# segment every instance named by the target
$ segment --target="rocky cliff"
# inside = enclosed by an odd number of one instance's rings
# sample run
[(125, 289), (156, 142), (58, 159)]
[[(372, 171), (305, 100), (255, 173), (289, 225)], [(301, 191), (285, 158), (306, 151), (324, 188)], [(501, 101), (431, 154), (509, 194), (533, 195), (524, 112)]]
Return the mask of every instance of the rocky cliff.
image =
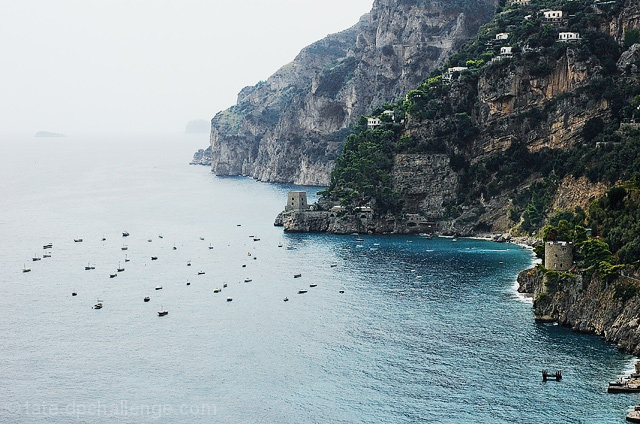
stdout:
[[(634, 171), (625, 162), (636, 157), (640, 96), (640, 2), (633, 0), (597, 3), (584, 0), (571, 2), (533, 0), (527, 5), (508, 4), (445, 64), (407, 94), (405, 99), (372, 112), (381, 122), (372, 127), (363, 119), (354, 128), (334, 171), (325, 198), (349, 207), (370, 206), (376, 211), (368, 223), (373, 232), (386, 232), (390, 226), (405, 231), (421, 231), (428, 222), (440, 232), (466, 235), (507, 232), (514, 229), (528, 234), (540, 228), (549, 214), (558, 209), (585, 208), (616, 182), (632, 178)], [(563, 10), (563, 18), (553, 21), (545, 18), (544, 11), (549, 8)], [(627, 159), (615, 151), (628, 152)], [(575, 39), (566, 42), (567, 33)], [(410, 225), (421, 220), (425, 225)]]
[(382, 104), (403, 97), (408, 90), (418, 85), (431, 70), (443, 64), (450, 54), (477, 31), (480, 25), (489, 20), (499, 0), (461, 0), (444, 2), (436, 0), (376, 0), (370, 13), (364, 15), (356, 25), (345, 31), (327, 37), (303, 49), (293, 62), (283, 67), (267, 80), (241, 91), (236, 105), (219, 113), (212, 119), (211, 138), (211, 162), (213, 173), (220, 175), (247, 175), (263, 181), (318, 185), (327, 185), (335, 159), (339, 154), (349, 127), (361, 116)]
[(621, 277), (609, 282), (605, 281), (596, 274), (590, 275), (585, 273), (561, 274), (545, 272), (542, 268), (535, 268), (521, 272), (518, 277), (519, 291), (531, 295), (534, 299), (534, 313), (537, 320), (547, 322), (557, 322), (561, 325), (569, 327), (576, 331), (595, 334), (601, 336), (608, 342), (616, 344), (619, 350), (640, 356), (640, 273), (638, 267), (628, 266), (623, 272)]

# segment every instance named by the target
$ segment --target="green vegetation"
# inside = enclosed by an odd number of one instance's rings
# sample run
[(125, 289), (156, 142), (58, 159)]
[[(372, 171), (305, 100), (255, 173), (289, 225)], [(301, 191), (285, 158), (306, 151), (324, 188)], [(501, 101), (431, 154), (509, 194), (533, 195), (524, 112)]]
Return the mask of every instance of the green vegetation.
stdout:
[(378, 209), (383, 212), (397, 210), (399, 206), (398, 196), (391, 188), (390, 173), (393, 162), (393, 153), (399, 137), (400, 129), (398, 125), (392, 122), (385, 122), (377, 129), (367, 129), (367, 119), (362, 117), (358, 124), (347, 138), (342, 154), (336, 161), (336, 165), (331, 174), (330, 187), (321, 194), (339, 199), (344, 206), (364, 205), (373, 201)]
[(628, 187), (615, 187), (609, 190), (604, 198), (599, 199), (592, 203), (589, 209), (589, 224), (593, 229), (593, 234), (602, 237), (608, 244), (620, 263), (634, 263), (640, 261), (640, 193), (635, 183), (629, 183)]
[[(592, 0), (532, 0), (530, 5), (520, 6), (501, 1), (496, 16), (453, 56), (443, 68), (434, 71), (402, 100), (383, 105), (369, 115), (381, 119), (382, 124), (374, 129), (367, 129), (364, 117), (353, 129), (332, 173), (330, 187), (322, 194), (351, 207), (370, 204), (379, 212), (399, 212), (402, 206), (398, 194), (393, 191), (390, 178), (394, 155), (400, 153), (441, 153), (449, 156), (451, 167), (459, 176), (457, 199), (446, 206), (448, 218), (458, 218), (466, 206), (474, 206), (499, 196), (510, 199), (509, 219), (525, 234), (535, 233), (547, 222), (544, 237), (570, 240), (580, 247), (578, 256), (585, 266), (613, 275), (617, 264), (640, 260), (640, 242), (635, 234), (640, 234), (640, 209), (637, 198), (626, 195), (623, 208), (619, 201), (615, 202), (615, 191), (589, 208), (589, 218), (583, 210), (564, 212), (548, 218), (555, 193), (563, 178), (570, 175), (612, 185), (619, 181), (640, 181), (640, 130), (630, 126), (620, 128), (620, 123), (640, 118), (640, 81), (618, 77), (616, 65), (622, 49), (612, 37), (600, 31), (622, 10), (623, 1), (594, 6)], [(479, 81), (489, 84), (501, 84), (492, 76), (513, 73), (518, 69), (532, 80), (550, 75), (568, 56), (600, 71), (588, 84), (554, 97), (541, 105), (529, 107), (510, 117), (509, 147), (471, 159), (479, 134), (501, 134), (502, 128), (492, 128), (479, 109)], [(607, 110), (587, 121), (577, 134), (579, 141), (569, 148), (553, 149), (543, 146), (530, 150), (530, 134), (548, 130), (550, 121), (568, 110), (597, 110), (606, 100)], [(563, 10), (565, 19), (557, 26), (545, 22), (541, 13), (543, 9)], [(582, 40), (577, 43), (557, 42), (559, 31), (579, 32)], [(640, 40), (640, 31), (630, 29), (625, 32), (624, 41), (627, 47)], [(492, 61), (504, 46), (512, 47), (513, 57), (508, 60)], [(589, 224), (600, 239), (588, 239), (585, 228)], [(420, 130), (405, 134), (405, 119)], [(349, 77), (344, 68), (336, 67), (325, 72), (331, 72)], [(446, 75), (449, 67), (466, 67), (466, 69)], [(497, 33), (509, 33), (508, 40), (496, 40)], [(385, 110), (393, 110), (395, 120), (385, 114)]]

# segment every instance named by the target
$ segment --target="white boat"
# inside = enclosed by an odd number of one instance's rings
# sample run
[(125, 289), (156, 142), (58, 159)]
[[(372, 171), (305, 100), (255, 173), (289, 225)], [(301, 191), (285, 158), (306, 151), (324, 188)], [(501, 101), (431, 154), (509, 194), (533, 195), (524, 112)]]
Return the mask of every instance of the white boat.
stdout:
[(31, 268), (27, 268), (23, 263), (23, 273), (31, 272)]
[(155, 288), (155, 290), (161, 290), (163, 288), (162, 285), (157, 285)]
[(215, 293), (220, 293), (222, 290), (220, 288), (216, 288), (212, 291)]
[(158, 316), (165, 316), (169, 313), (168, 312), (167, 310), (163, 308), (161, 311), (158, 311)]
[(250, 282), (253, 280), (250, 278), (245, 278), (244, 281), (246, 283)]

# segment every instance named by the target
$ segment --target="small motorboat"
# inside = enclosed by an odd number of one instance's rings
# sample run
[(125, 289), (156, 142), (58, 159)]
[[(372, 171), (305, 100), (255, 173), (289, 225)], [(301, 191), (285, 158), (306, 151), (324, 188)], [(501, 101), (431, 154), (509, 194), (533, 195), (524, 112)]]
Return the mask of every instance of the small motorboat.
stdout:
[(74, 239), (74, 242), (78, 243), (83, 242), (83, 239), (81, 238), (77, 238), (79, 239)]
[(242, 268), (246, 268), (246, 266), (248, 265), (244, 264), (243, 263)]
[(249, 253), (248, 251), (247, 256), (251, 257), (252, 255), (250, 251)]
[(96, 303), (93, 307), (93, 309), (102, 309), (103, 305), (102, 302), (100, 302)]
[(214, 249), (213, 248), (213, 245), (209, 245), (208, 248), (210, 250)]
[(158, 235), (158, 238), (163, 239), (163, 235)]
[(200, 271), (196, 274), (199, 275), (203, 275), (206, 273), (204, 271)]
[(282, 300), (285, 302), (288, 302), (289, 301), (288, 297), (286, 297)]
[(282, 248), (283, 246), (282, 242), (281, 244), (280, 242), (278, 245), (279, 248)]
[(72, 292), (72, 296), (77, 296), (77, 292)]
[(187, 262), (187, 266), (191, 266), (191, 262), (189, 262), (191, 261)]
[(88, 265), (83, 268), (86, 270), (91, 270), (95, 269), (95, 267), (90, 265), (89, 263)]
[(250, 278), (245, 278), (244, 281), (245, 283), (252, 282), (252, 279)]
[(126, 270), (124, 268), (119, 266), (117, 269), (117, 272), (122, 272)]
[(151, 260), (154, 261), (152, 260), (156, 260), (159, 258), (156, 256), (151, 256)]
[(155, 288), (155, 290), (161, 290), (163, 288), (162, 285), (157, 285)]
[(189, 282), (187, 282), (186, 285), (189, 286), (192, 284)]
[(204, 237), (200, 237), (200, 240), (203, 241), (205, 240)]
[(148, 239), (147, 242), (152, 242), (152, 239)]
[(361, 242), (365, 240), (362, 238), (355, 238), (355, 241)]
[(231, 302), (233, 299), (231, 297), (227, 297), (226, 301), (229, 302)]
[(122, 237), (128, 237), (130, 235), (129, 232), (123, 232), (122, 235)]
[(340, 295), (341, 294), (344, 294), (346, 292), (343, 290), (339, 290)]
[(260, 238), (253, 238), (254, 243), (255, 242), (260, 241)]
[(130, 262), (130, 260), (127, 256), (126, 254), (125, 257), (124, 261), (126, 262)]
[(102, 237), (102, 241), (106, 241), (106, 237)]
[(125, 245), (121, 247), (121, 250), (124, 251), (128, 250), (128, 246)]
[(292, 246), (288, 246), (287, 245), (286, 250), (295, 250), (296, 248)]
[(242, 226), (242, 224), (238, 224), (235, 226), (240, 227)]
[(225, 282), (223, 285), (223, 288), (227, 288), (228, 286), (227, 282), (226, 284)]
[(303, 294), (307, 293), (307, 290), (303, 289), (302, 289), (298, 291), (298, 294)]
[(632, 411), (626, 416), (626, 421), (634, 423), (640, 423), (640, 405), (636, 405)]
[(294, 274), (294, 278), (300, 278), (302, 275), (303, 274)]
[(174, 245), (172, 249), (175, 250), (177, 250), (177, 247)]
[(220, 293), (222, 290), (220, 288), (216, 288), (212, 291), (215, 293)]
[(150, 301), (150, 297), (146, 296), (148, 297), (144, 297), (144, 302), (149, 302)]
[(335, 264), (331, 264), (330, 267), (333, 268), (337, 267), (337, 264), (333, 263)]
[(158, 311), (158, 316), (163, 317), (161, 316), (166, 316), (168, 313), (169, 312), (165, 309), (164, 309), (160, 311)]
[(317, 287), (317, 284), (315, 283), (313, 283), (309, 285), (311, 286), (309, 287), (313, 288)]
[(114, 278), (117, 277), (117, 274), (110, 274), (109, 276), (110, 278)]

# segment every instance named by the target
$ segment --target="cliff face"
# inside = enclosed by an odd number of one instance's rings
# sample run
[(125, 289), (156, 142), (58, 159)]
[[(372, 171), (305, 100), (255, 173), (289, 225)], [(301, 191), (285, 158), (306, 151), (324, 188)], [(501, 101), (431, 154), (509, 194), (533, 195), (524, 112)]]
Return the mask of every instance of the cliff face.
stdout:
[[(359, 122), (338, 161), (326, 198), (352, 207), (371, 206), (376, 211), (366, 226), (374, 232), (401, 231), (420, 232), (430, 221), (430, 228), (442, 233), (466, 235), (508, 232), (515, 228), (529, 234), (542, 227), (546, 216), (558, 209), (585, 208), (617, 181), (632, 178), (633, 174), (609, 153), (615, 150), (625, 150), (634, 158), (637, 124), (627, 122), (639, 119), (640, 84), (640, 0), (597, 4), (587, 1), (545, 3), (534, 1), (525, 6), (509, 3), (440, 69), (441, 75), (429, 78), (407, 93), (406, 99), (384, 108), (393, 110), (393, 117), (378, 110), (372, 113), (382, 121), (375, 127), (368, 127), (366, 122)], [(563, 10), (564, 18), (550, 23), (543, 14), (548, 6)], [(574, 36), (574, 40), (564, 41), (567, 34)]]
[(530, 294), (534, 299), (534, 313), (537, 320), (547, 322), (557, 322), (561, 325), (569, 327), (576, 331), (600, 335), (623, 351), (636, 355), (640, 355), (640, 295), (640, 274), (637, 267), (627, 267), (621, 277), (611, 282), (605, 282), (597, 276), (590, 276), (579, 274), (561, 279), (551, 278), (539, 269), (532, 269), (521, 272), (518, 278), (520, 292)]
[(354, 27), (330, 36), (303, 49), (293, 62), (283, 67), (266, 81), (240, 91), (236, 105), (219, 113), (212, 119), (211, 140), (212, 171), (219, 175), (247, 175), (263, 181), (318, 185), (327, 185), (334, 160), (339, 153), (350, 125), (379, 105), (403, 97), (408, 90), (418, 85), (431, 70), (441, 65), (451, 53), (478, 30), (479, 26), (489, 20), (498, 0), (475, 0), (443, 2), (434, 0), (376, 0), (370, 13), (364, 15)]

